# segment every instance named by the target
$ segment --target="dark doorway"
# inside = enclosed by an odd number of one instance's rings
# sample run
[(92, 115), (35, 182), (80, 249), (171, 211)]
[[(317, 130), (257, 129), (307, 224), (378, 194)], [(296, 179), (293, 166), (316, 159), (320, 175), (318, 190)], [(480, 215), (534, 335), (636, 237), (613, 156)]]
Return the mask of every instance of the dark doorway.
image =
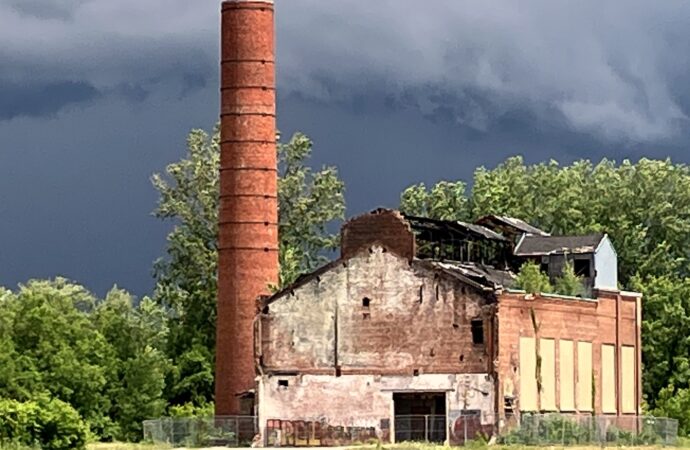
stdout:
[(446, 392), (416, 392), (414, 393), (393, 393), (395, 421), (395, 442), (412, 441), (442, 442), (446, 441)]

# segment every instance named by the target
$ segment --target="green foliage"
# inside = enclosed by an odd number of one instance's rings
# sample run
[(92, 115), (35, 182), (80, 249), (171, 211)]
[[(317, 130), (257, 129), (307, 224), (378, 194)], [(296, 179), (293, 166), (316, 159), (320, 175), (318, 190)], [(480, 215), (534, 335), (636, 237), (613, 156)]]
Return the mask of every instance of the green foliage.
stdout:
[(345, 211), (344, 184), (338, 177), (337, 170), (333, 167), (327, 167), (315, 173), (306, 163), (312, 152), (312, 141), (302, 133), (297, 133), (286, 143), (279, 143), (278, 148), (279, 174), (278, 185), (281, 286), (289, 285), (302, 273), (311, 271), (327, 261), (327, 257), (322, 252), (336, 250), (338, 243), (338, 235), (329, 233), (326, 226), (335, 220), (344, 218)]
[(526, 262), (521, 267), (515, 282), (516, 287), (524, 290), (529, 293), (548, 293), (553, 292), (553, 288), (550, 283), (549, 278), (545, 273), (541, 272), (539, 265), (533, 262)]
[[(218, 126), (212, 135), (200, 130), (193, 130), (188, 136), (186, 157), (166, 167), (165, 174), (154, 174), (152, 181), (160, 196), (155, 215), (160, 218), (174, 220), (175, 227), (168, 236), (167, 255), (155, 263), (156, 289), (154, 299), (170, 311), (167, 354), (174, 364), (166, 383), (165, 396), (172, 405), (192, 404), (200, 408), (213, 400), (216, 303), (216, 291), (220, 148)], [(279, 168), (278, 185), (281, 285), (289, 284), (301, 273), (312, 270), (326, 259), (323, 253), (337, 247), (337, 237), (327, 231), (330, 222), (344, 217), (344, 186), (335, 168), (327, 167), (315, 172), (307, 164), (312, 151), (312, 141), (298, 132), (288, 142), (277, 145)]]
[(554, 285), (554, 292), (561, 295), (572, 296), (583, 296), (585, 293), (585, 289), (583, 281), (583, 277), (576, 275), (572, 262), (565, 262), (561, 276), (556, 279)]
[(169, 416), (174, 418), (185, 417), (183, 418), (204, 417), (213, 417), (215, 413), (214, 404), (211, 403), (200, 406), (198, 406), (192, 403), (187, 403), (183, 405), (171, 405), (169, 409)]
[(4, 350), (0, 355), (0, 396), (26, 402), (39, 401), (57, 416), (68, 418), (69, 414), (61, 404), (71, 405), (88, 424), (90, 433), (101, 439), (140, 439), (142, 419), (158, 416), (164, 412), (165, 402), (161, 399), (168, 363), (162, 351), (166, 335), (165, 313), (149, 299), (145, 299), (136, 307), (130, 294), (114, 288), (102, 302), (82, 287), (60, 278), (52, 281), (32, 281), (20, 287), (16, 294), (5, 292), (0, 300), (0, 339)]
[(88, 429), (76, 410), (66, 403), (56, 399), (48, 400), (43, 398), (38, 402), (21, 402), (14, 400), (0, 399), (0, 444), (10, 444), (28, 446), (39, 446), (43, 449), (50, 450), (58, 450), (81, 449), (85, 447)]
[(402, 193), (400, 209), (403, 213), (410, 215), (424, 217), (428, 217), (441, 220), (457, 220), (464, 221), (469, 219), (470, 214), (469, 203), (465, 194), (467, 185), (463, 182), (454, 182), (440, 181), (429, 192), (423, 183), (409, 187)]

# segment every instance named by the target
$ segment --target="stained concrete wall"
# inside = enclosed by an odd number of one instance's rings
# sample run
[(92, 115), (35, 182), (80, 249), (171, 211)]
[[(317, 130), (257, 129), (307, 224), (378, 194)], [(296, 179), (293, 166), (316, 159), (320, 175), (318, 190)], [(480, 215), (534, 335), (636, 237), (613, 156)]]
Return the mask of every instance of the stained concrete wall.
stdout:
[[(481, 411), (481, 424), (494, 425), (494, 382), (490, 374), (424, 374), (417, 376), (345, 375), (338, 377), (327, 375), (263, 375), (258, 380), (259, 420), (261, 431), (271, 419), (316, 421), (332, 426), (374, 428), (380, 431), (382, 423), (387, 420), (390, 425), (390, 434), (394, 437), (394, 410), (393, 393), (398, 392), (446, 392), (446, 410), (449, 416), (458, 411), (473, 410)], [(453, 424), (447, 424), (447, 430)]]

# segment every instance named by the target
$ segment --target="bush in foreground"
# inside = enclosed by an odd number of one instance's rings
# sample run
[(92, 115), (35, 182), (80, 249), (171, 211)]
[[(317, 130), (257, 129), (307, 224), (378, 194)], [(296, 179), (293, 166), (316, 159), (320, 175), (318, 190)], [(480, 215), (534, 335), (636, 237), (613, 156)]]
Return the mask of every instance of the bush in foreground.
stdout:
[(68, 404), (57, 399), (23, 402), (7, 399), (0, 399), (0, 446), (18, 446), (33, 446), (48, 450), (84, 449), (87, 438), (87, 427), (75, 409)]

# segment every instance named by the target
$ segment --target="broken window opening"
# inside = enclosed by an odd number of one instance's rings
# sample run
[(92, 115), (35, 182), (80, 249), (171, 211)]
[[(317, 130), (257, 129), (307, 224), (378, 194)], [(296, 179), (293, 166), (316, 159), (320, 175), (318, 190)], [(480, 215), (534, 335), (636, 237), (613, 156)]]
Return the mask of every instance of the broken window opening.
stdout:
[(590, 261), (587, 259), (580, 260), (579, 258), (574, 261), (574, 271), (576, 275), (586, 277), (590, 277)]
[(484, 339), (483, 322), (480, 318), (475, 320), (472, 320), (471, 324), (471, 328), (473, 344), (484, 344)]

